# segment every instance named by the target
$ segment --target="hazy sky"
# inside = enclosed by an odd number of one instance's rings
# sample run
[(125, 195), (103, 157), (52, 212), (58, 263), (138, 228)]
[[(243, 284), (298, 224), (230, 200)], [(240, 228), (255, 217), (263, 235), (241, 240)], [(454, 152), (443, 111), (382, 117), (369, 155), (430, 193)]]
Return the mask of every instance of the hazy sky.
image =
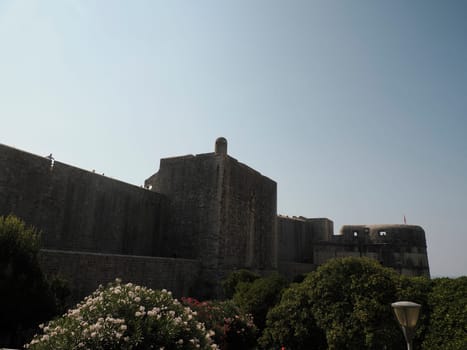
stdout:
[(401, 223), (405, 213), (408, 223), (421, 225), (426, 231), (430, 266), (433, 277), (467, 275), (467, 1), (238, 1), (158, 1), (0, 0), (0, 142), (40, 155), (52, 153), (57, 160), (138, 185), (159, 169), (159, 158), (186, 154), (212, 152), (218, 135), (229, 140), (229, 154), (278, 182), (278, 210), (281, 214), (334, 219), (336, 233), (343, 224)]

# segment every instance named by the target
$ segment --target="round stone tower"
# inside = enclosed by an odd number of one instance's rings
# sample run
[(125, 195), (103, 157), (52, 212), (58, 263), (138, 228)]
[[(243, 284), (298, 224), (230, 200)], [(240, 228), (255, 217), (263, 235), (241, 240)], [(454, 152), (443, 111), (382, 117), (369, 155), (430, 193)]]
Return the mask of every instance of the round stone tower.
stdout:
[(227, 142), (226, 138), (222, 137), (220, 137), (216, 139), (215, 146), (215, 154), (218, 155), (227, 155)]

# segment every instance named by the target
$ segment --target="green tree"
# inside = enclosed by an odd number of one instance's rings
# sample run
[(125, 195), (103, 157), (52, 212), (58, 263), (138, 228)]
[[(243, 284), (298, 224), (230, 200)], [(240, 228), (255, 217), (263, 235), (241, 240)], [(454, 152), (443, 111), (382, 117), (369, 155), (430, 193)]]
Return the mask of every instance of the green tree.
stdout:
[(316, 320), (317, 325), (324, 330), (329, 349), (398, 349), (403, 342), (402, 333), (394, 319), (391, 307), (391, 303), (399, 299), (398, 286), (399, 275), (393, 270), (382, 266), (373, 259), (348, 257), (350, 258), (334, 259), (325, 264), (309, 275), (303, 282), (310, 298), (312, 313)]
[(401, 301), (405, 300), (415, 302), (421, 305), (421, 308), (419, 318), (415, 332), (415, 336), (413, 340), (413, 345), (415, 349), (420, 349), (427, 332), (430, 315), (430, 310), (428, 302), (428, 298), (432, 288), (432, 284), (431, 280), (425, 277), (410, 277), (401, 275), (399, 281), (399, 285), (398, 300)]
[(287, 349), (304, 349), (323, 350), (328, 349), (324, 332), (317, 325), (311, 309), (312, 304), (308, 294), (308, 286), (302, 283), (300, 284), (294, 284), (284, 291), (280, 303), (273, 307), (267, 314), (266, 327), (259, 341), (262, 348), (267, 349), (277, 349), (283, 347)]
[(433, 350), (437, 349), (450, 350), (462, 350), (467, 348), (467, 276), (463, 276), (455, 279), (445, 278), (440, 278), (432, 280), (432, 290), (428, 297), (428, 301), (430, 312), (430, 320), (424, 341), (421, 347), (426, 350)]
[(241, 282), (237, 285), (233, 300), (244, 312), (249, 313), (253, 315), (254, 322), (261, 332), (264, 329), (267, 313), (274, 305), (280, 301), (282, 291), (288, 284), (287, 279), (276, 273), (269, 276), (257, 279), (252, 282)]
[(39, 323), (53, 316), (56, 312), (56, 303), (55, 298), (42, 272), (38, 261), (39, 243), (39, 234), (33, 227), (26, 227), (24, 222), (13, 216), (6, 217), (0, 217), (0, 326), (1, 338), (6, 346), (17, 346), (24, 341), (29, 329), (35, 327)]
[(255, 273), (245, 269), (242, 269), (231, 272), (227, 277), (227, 278), (222, 281), (222, 286), (224, 294), (227, 299), (231, 299), (235, 293), (237, 286), (240, 282), (250, 283), (261, 277)]

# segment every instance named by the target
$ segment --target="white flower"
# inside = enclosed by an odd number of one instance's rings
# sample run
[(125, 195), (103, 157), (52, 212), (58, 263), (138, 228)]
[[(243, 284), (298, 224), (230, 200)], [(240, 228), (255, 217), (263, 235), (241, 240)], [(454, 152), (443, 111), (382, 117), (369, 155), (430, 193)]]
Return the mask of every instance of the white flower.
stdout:
[(147, 312), (147, 315), (153, 317), (151, 316), (155, 316), (157, 313), (153, 310), (151, 310)]

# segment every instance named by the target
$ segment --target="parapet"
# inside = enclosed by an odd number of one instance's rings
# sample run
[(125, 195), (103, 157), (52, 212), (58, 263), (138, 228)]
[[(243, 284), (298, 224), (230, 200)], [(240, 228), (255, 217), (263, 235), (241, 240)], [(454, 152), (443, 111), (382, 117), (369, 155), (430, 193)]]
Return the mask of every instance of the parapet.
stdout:
[(379, 224), (377, 225), (345, 225), (341, 228), (339, 236), (343, 237), (344, 240), (348, 240), (358, 238), (367, 240), (376, 243), (389, 243), (408, 244), (416, 246), (426, 247), (426, 242), (425, 233), (422, 227), (416, 225), (396, 224)]

